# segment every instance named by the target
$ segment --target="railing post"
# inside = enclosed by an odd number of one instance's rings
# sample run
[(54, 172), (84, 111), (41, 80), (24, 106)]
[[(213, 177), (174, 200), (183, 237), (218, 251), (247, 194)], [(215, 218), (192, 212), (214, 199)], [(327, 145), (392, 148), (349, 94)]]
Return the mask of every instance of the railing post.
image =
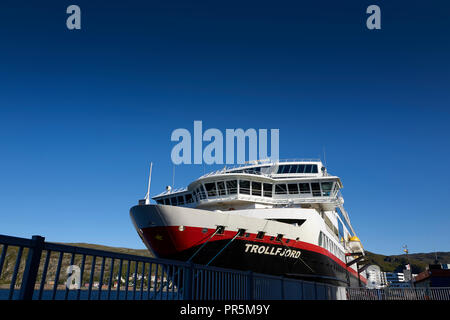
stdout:
[(29, 249), (27, 260), (22, 280), (22, 283), (19, 296), (19, 300), (32, 300), (35, 284), (37, 277), (41, 257), (44, 245), (45, 238), (40, 236), (36, 235), (32, 237), (32, 245)]
[(192, 292), (193, 272), (193, 263), (188, 261), (187, 266), (184, 267), (183, 282), (183, 300), (192, 300)]
[(248, 271), (247, 274), (247, 295), (246, 299), (249, 300), (254, 300), (254, 276), (252, 271)]

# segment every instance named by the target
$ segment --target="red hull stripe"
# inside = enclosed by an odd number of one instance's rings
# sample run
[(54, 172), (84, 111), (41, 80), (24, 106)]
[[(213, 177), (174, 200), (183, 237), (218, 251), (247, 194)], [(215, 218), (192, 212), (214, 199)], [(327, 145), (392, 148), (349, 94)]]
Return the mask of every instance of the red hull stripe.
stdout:
[[(178, 226), (169, 226), (165, 227), (153, 227), (142, 229), (143, 234), (145, 238), (150, 244), (154, 251), (161, 255), (168, 255), (183, 251), (202, 244), (207, 241), (216, 230), (197, 227), (184, 227), (184, 231), (180, 231)], [(283, 237), (282, 242), (283, 245), (290, 248), (306, 250), (318, 253), (328, 257), (337, 263), (343, 268), (347, 270), (358, 279), (358, 274), (354, 269), (347, 267), (345, 263), (327, 250), (319, 246), (306, 242), (290, 239), (288, 244)], [(266, 244), (280, 244), (280, 241), (275, 241), (275, 237), (265, 236), (261, 239), (256, 239), (256, 234), (250, 233), (245, 236), (240, 238), (250, 242)], [(209, 240), (209, 242), (231, 239), (236, 235), (236, 231), (229, 231), (225, 230), (223, 234), (217, 234)], [(361, 275), (360, 278), (365, 284), (368, 280)]]

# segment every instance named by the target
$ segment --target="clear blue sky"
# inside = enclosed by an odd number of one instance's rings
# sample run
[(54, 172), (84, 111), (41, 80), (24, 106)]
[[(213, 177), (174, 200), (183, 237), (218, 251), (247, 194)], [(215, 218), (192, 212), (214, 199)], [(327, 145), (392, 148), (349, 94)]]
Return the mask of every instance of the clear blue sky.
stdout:
[[(329, 171), (343, 178), (345, 203), (355, 229), (367, 250), (385, 254), (402, 254), (402, 244), (407, 244), (411, 252), (450, 251), (450, 214), (447, 202), (450, 191), (450, 150), (450, 5), (447, 1), (201, 1), (43, 1), (36, 3), (0, 2), (0, 233), (26, 237), (39, 233), (52, 242), (86, 242), (133, 248), (144, 248), (132, 225), (127, 210), (145, 195), (149, 162), (154, 161), (152, 194), (160, 193), (172, 180), (170, 133), (177, 128), (192, 129), (194, 120), (202, 120), (204, 128), (268, 128), (280, 128), (280, 158), (320, 157), (325, 147)], [(197, 165), (184, 165), (176, 168), (175, 185), (180, 188), (212, 167)], [(382, 30), (370, 31), (365, 27), (366, 9), (369, 4), (379, 4), (382, 14)], [(71, 4), (78, 4), (82, 11), (82, 30), (67, 31), (65, 9)]]

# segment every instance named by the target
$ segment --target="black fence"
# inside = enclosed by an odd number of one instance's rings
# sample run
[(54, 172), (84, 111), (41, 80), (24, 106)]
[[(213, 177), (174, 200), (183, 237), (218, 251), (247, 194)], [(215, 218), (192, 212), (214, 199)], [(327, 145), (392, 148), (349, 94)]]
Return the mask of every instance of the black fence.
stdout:
[(183, 262), (153, 258), (45, 242), (44, 237), (36, 236), (29, 239), (0, 235), (0, 245), (2, 249), (0, 257), (0, 300), (157, 300), (275, 300), (279, 299), (292, 300), (325, 300), (346, 299), (346, 288), (330, 285), (241, 271), (206, 266)]

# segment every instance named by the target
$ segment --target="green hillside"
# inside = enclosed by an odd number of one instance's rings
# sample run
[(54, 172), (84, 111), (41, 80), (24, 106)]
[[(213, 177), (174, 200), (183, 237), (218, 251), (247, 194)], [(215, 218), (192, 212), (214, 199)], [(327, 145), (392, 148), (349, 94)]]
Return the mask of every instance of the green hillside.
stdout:
[[(366, 261), (371, 264), (375, 264), (379, 266), (383, 272), (402, 272), (408, 262), (406, 254), (400, 255), (395, 255), (387, 256), (366, 251), (367, 256)], [(431, 253), (416, 253), (408, 255), (410, 263), (412, 267), (412, 272), (417, 274), (425, 270), (429, 264), (434, 264), (437, 256), (437, 263), (450, 263), (450, 252), (435, 252)]]

